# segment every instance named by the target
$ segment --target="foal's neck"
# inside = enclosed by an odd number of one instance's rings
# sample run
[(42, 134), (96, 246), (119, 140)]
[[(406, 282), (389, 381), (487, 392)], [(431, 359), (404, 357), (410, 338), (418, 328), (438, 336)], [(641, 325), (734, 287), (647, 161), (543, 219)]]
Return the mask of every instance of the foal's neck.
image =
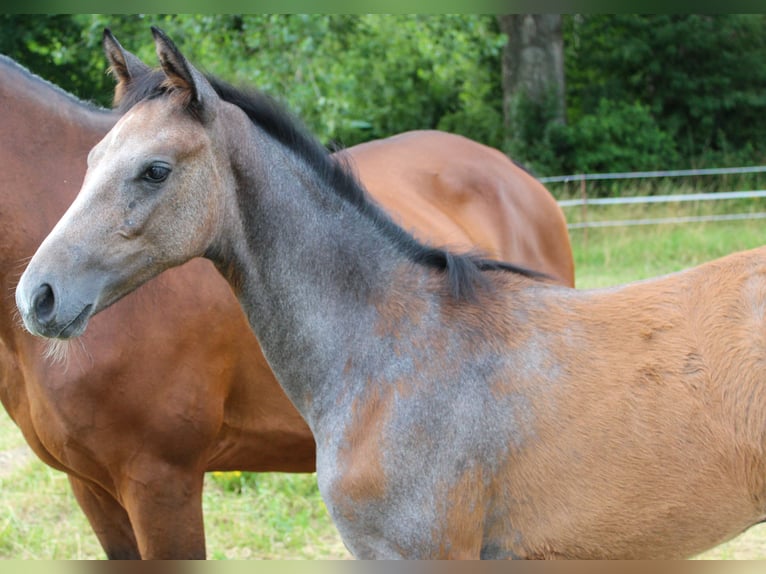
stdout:
[(238, 141), (232, 150), (235, 192), (232, 196), (233, 215), (225, 223), (226, 241), (209, 255), (233, 287), (260, 342), (267, 360), (288, 395), (312, 427), (336, 389), (331, 388), (343, 379), (343, 373), (352, 358), (368, 351), (378, 319), (378, 310), (391, 295), (391, 277), (407, 275), (407, 281), (422, 281), (431, 271), (411, 263), (357, 207), (329, 187), (326, 179), (287, 148), (272, 141), (258, 130), (251, 130), (246, 141)]

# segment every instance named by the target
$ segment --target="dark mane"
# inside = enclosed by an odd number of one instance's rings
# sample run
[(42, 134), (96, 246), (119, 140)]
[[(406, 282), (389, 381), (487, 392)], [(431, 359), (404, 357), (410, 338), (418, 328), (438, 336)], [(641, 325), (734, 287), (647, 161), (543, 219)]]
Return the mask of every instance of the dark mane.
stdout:
[[(340, 196), (351, 204), (389, 238), (413, 262), (439, 270), (447, 274), (452, 294), (456, 299), (473, 299), (478, 285), (488, 285), (487, 278), (483, 276), (482, 271), (506, 271), (537, 279), (549, 279), (547, 275), (519, 266), (504, 262), (482, 258), (469, 254), (458, 254), (423, 244), (395, 223), (382, 208), (374, 202), (346, 163), (332, 158), (327, 150), (296, 118), (274, 99), (256, 90), (237, 88), (211, 76), (206, 76), (216, 92), (223, 100), (241, 108), (251, 120), (271, 137), (296, 153)], [(164, 74), (159, 71), (153, 71), (133, 80), (124, 93), (117, 111), (123, 113), (143, 99), (157, 97), (166, 92), (163, 86)]]

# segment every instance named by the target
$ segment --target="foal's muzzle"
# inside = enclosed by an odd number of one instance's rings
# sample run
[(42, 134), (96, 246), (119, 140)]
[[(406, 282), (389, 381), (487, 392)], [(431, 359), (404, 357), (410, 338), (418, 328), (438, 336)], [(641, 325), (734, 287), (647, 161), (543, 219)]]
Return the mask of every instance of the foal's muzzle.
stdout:
[(44, 283), (35, 289), (32, 295), (30, 309), (36, 321), (39, 325), (49, 325), (54, 317), (55, 303), (55, 299), (52, 287), (48, 283)]
[(93, 305), (89, 304), (81, 305), (72, 309), (64, 309), (59, 303), (53, 286), (48, 283), (42, 283), (32, 289), (30, 295), (26, 296), (24, 290), (20, 285), (16, 293), (16, 302), (25, 326), (30, 333), (41, 337), (66, 339), (78, 336), (83, 332), (92, 313)]

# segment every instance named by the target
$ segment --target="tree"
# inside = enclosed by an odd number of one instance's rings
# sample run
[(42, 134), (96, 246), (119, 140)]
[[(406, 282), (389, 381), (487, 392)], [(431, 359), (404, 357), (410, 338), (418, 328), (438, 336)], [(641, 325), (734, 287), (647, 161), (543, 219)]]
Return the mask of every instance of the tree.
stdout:
[(498, 16), (500, 30), (508, 36), (502, 56), (503, 109), (505, 136), (503, 148), (513, 156), (539, 168), (554, 162), (556, 132), (564, 125), (566, 116), (563, 44), (561, 16), (556, 14), (509, 14)]
[(100, 46), (103, 27), (110, 27), (123, 45), (152, 65), (156, 60), (148, 26), (155, 23), (167, 31), (196, 65), (232, 83), (253, 86), (282, 100), (324, 141), (349, 145), (412, 129), (441, 128), (499, 147), (502, 141), (501, 83), (498, 76), (500, 52), (504, 40), (492, 15), (468, 15), (181, 14), (177, 15), (101, 15), (95, 14), (24, 20), (0, 21), (0, 39), (13, 38), (16, 43), (0, 49), (28, 66), (35, 72), (82, 97), (108, 106), (114, 82), (104, 73), (106, 67)]
[(649, 15), (629, 14), (603, 15), (590, 14), (569, 17), (565, 23), (569, 119), (577, 123), (585, 115), (597, 113), (603, 99), (628, 105), (639, 104), (648, 108), (658, 127), (675, 141), (681, 156), (688, 161), (703, 157), (717, 163), (726, 162), (726, 156), (750, 149), (763, 148), (762, 135), (766, 129), (766, 16), (759, 14), (721, 14)]
[(519, 120), (514, 117), (520, 100), (526, 100), (532, 105), (550, 108), (547, 113), (553, 121), (565, 123), (565, 87), (563, 46), (561, 16), (557, 14), (512, 14), (498, 16), (501, 31), (507, 35), (508, 40), (503, 50), (502, 60), (503, 104), (506, 127), (509, 133), (513, 131), (513, 125)]
[(501, 149), (542, 175), (593, 170), (622, 170), (752, 163), (766, 160), (762, 135), (766, 130), (766, 16), (758, 14), (675, 15), (607, 14), (545, 15), (456, 15), (304, 14), (40, 15), (0, 14), (0, 51), (77, 96), (108, 107), (113, 87), (101, 49), (102, 28), (109, 26), (124, 46), (152, 65), (156, 62), (149, 24), (164, 28), (196, 65), (232, 83), (254, 86), (284, 101), (324, 142), (348, 145), (413, 129), (436, 128), (459, 133)]

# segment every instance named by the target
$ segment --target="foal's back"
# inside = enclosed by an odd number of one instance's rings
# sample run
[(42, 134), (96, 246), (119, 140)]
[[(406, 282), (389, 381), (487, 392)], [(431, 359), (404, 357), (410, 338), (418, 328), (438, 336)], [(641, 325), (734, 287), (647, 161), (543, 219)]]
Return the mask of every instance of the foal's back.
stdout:
[(527, 312), (528, 320), (515, 322), (509, 346), (521, 358), (509, 374), (505, 391), (524, 397), (527, 419), (526, 441), (498, 474), (508, 487), (502, 503), (515, 528), (524, 533), (522, 546), (531, 557), (572, 557), (677, 558), (693, 555), (723, 542), (766, 517), (766, 323), (766, 248), (738, 253), (683, 272), (615, 288), (587, 291), (571, 291), (539, 286), (510, 292), (504, 304), (517, 319)]

